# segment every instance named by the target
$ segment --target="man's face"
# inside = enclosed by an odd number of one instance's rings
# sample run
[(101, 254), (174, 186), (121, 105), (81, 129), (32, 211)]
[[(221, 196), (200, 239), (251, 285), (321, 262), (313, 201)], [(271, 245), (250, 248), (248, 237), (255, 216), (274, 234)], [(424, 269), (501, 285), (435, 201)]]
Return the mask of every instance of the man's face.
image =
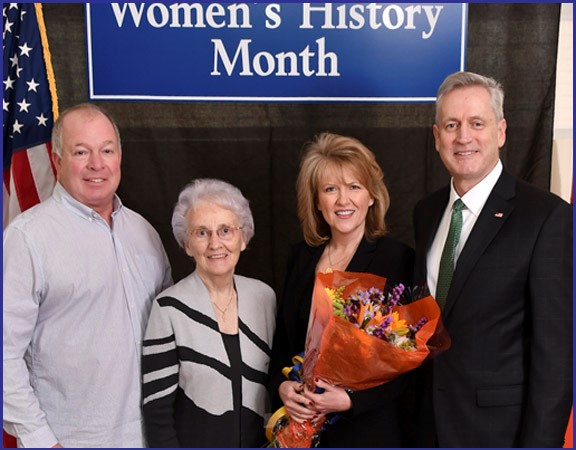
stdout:
[(54, 161), (57, 169), (59, 181), (64, 187), (75, 199), (92, 208), (104, 218), (108, 218), (113, 209), (113, 198), (119, 184), (121, 175), (120, 165), (121, 161), (121, 153), (118, 140), (113, 126), (107, 117), (101, 113), (88, 110), (77, 110), (65, 117), (62, 126), (62, 157), (54, 156)]
[(456, 89), (443, 96), (439, 105), (437, 122), (433, 128), (436, 148), (444, 164), (454, 179), (454, 184), (459, 195), (463, 195), (482, 180), (495, 166), (499, 158), (499, 149), (504, 145), (506, 137), (506, 119), (497, 120), (488, 90), (480, 86), (471, 86)]

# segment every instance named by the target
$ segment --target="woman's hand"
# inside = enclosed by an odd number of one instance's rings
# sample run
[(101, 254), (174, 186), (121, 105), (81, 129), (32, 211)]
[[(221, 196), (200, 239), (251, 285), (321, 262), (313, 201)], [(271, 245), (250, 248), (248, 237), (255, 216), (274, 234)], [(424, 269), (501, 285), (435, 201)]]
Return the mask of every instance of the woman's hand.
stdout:
[(312, 421), (317, 415), (317, 411), (313, 408), (312, 401), (306, 398), (303, 394), (304, 388), (304, 384), (294, 381), (285, 381), (279, 385), (278, 391), (286, 409), (292, 419), (299, 423), (301, 423), (307, 420)]
[(313, 407), (320, 416), (335, 412), (339, 412), (346, 411), (352, 408), (352, 402), (347, 392), (342, 388), (334, 386), (322, 380), (317, 379), (316, 382), (317, 387), (324, 389), (324, 393), (315, 393), (305, 388), (304, 391), (304, 395), (308, 400), (312, 402)]

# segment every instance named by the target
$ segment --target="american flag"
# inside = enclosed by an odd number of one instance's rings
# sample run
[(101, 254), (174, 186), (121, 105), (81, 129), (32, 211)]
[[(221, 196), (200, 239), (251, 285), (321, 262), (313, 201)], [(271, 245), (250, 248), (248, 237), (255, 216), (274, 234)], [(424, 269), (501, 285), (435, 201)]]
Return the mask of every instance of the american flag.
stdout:
[[(3, 199), (3, 228), (5, 228), (13, 217), (50, 196), (55, 182), (55, 171), (52, 165), (50, 139), (53, 122), (57, 114), (56, 91), (42, 14), (41, 4), (31, 4), (3, 3)], [(16, 447), (16, 439), (3, 431), (3, 448)]]
[(19, 213), (44, 200), (50, 196), (55, 182), (55, 172), (51, 159), (51, 147), (50, 140), (53, 123), (57, 115), (56, 91), (44, 25), (41, 4), (23, 3), (3, 3), (3, 149), (3, 229)]

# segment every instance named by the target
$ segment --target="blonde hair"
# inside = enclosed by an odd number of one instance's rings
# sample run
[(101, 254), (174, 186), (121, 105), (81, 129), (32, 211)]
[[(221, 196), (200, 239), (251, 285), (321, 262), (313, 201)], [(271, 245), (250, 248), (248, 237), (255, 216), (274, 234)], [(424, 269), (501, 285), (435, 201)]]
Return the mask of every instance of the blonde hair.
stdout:
[(366, 216), (365, 235), (368, 240), (374, 240), (386, 234), (385, 216), (390, 204), (389, 194), (383, 179), (383, 173), (373, 153), (357, 139), (326, 132), (320, 134), (312, 141), (305, 145), (305, 153), (300, 165), (300, 169), (297, 181), (297, 213), (300, 220), (305, 241), (312, 246), (318, 246), (332, 238), (330, 228), (317, 206), (319, 185), (329, 169), (341, 169), (345, 167), (353, 170), (359, 181), (368, 191), (374, 200), (374, 204), (369, 208)]

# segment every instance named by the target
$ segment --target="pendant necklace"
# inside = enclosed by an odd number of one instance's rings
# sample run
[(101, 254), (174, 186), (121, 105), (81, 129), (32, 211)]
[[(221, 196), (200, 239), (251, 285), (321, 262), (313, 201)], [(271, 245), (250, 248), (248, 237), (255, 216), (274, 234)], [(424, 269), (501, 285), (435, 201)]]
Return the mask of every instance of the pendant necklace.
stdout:
[[(330, 269), (330, 273), (335, 267), (335, 265), (332, 260), (331, 255), (331, 248), (332, 247), (328, 246), (328, 258), (330, 266), (326, 269)], [(345, 259), (349, 257), (350, 256), (345, 253), (343, 257), (336, 261), (336, 264), (338, 264), (345, 260)]]
[(212, 299), (211, 302), (217, 310), (221, 313), (222, 317), (222, 320), (225, 321), (225, 316), (232, 302), (235, 292), (235, 290), (233, 290), (227, 304), (223, 309), (218, 306)]

